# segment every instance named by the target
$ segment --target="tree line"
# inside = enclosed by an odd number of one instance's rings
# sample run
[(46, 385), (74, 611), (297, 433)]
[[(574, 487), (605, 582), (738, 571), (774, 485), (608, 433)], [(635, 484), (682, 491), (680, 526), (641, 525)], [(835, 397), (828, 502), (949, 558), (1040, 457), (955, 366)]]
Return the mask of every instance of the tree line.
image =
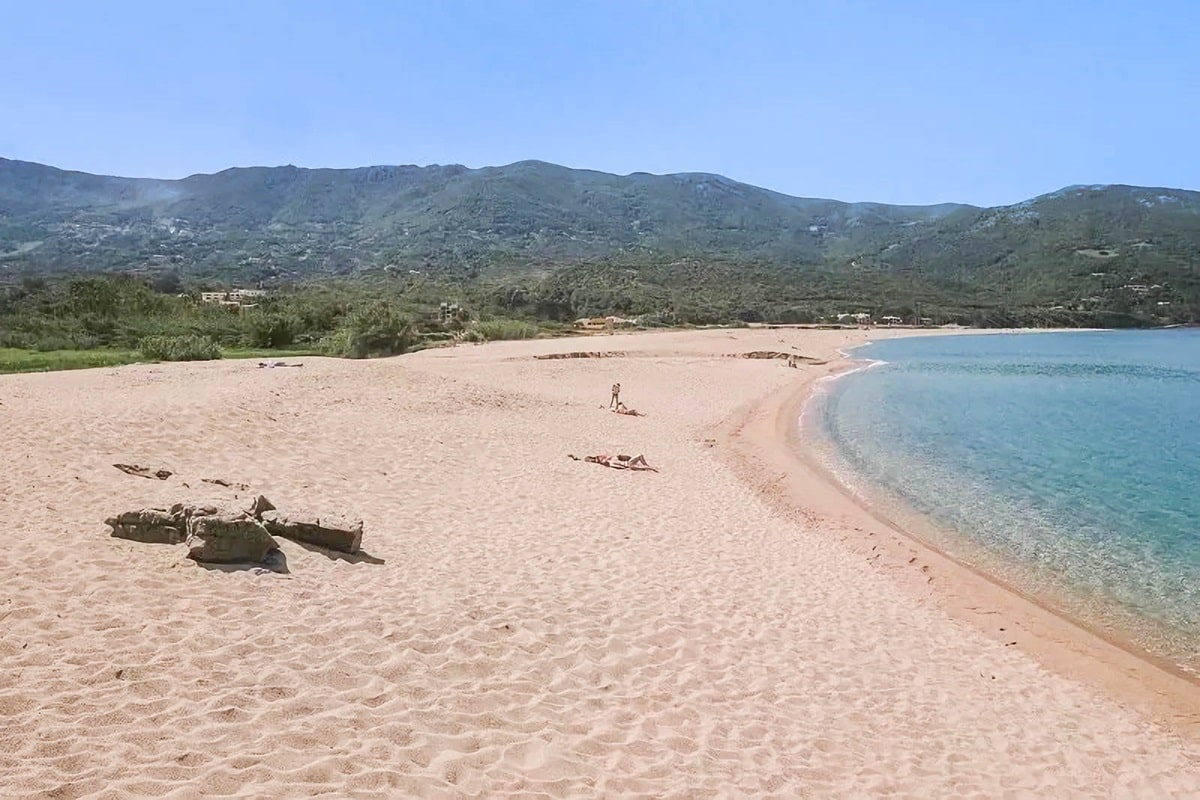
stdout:
[[(1091, 303), (1007, 304), (1003, 292), (987, 287), (944, 286), (912, 276), (881, 273), (845, 274), (815, 268), (804, 271), (770, 265), (684, 261), (632, 265), (616, 263), (591, 264), (493, 279), (382, 272), (275, 287), (248, 307), (202, 303), (201, 291), (228, 287), (199, 284), (186, 285), (175, 275), (92, 274), (58, 279), (31, 278), (0, 288), (0, 347), (42, 351), (114, 349), (141, 350), (152, 358), (211, 357), (222, 349), (282, 350), (292, 348), (352, 357), (393, 354), (447, 340), (479, 341), (491, 338), (518, 338), (566, 331), (577, 318), (609, 315), (636, 318), (645, 326), (832, 322), (840, 312), (900, 317), (905, 323), (957, 324), (982, 327), (1130, 327), (1196, 321), (1200, 309), (1185, 303), (1162, 305), (1121, 291)], [(444, 302), (461, 309), (448, 318), (438, 311)]]

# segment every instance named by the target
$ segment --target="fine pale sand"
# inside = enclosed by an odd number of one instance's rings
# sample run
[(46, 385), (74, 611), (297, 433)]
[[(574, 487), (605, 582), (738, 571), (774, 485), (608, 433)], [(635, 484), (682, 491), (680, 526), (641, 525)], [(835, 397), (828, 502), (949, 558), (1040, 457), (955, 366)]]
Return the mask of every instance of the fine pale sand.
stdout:
[[(306, 359), (303, 369), (258, 369), (252, 361), (150, 366), (0, 378), (0, 531), (0, 795), (5, 797), (398, 796), (437, 797), (1200, 797), (1196, 688), (1043, 612), (874, 521), (787, 450), (787, 421), (808, 383), (836, 366), (724, 357), (768, 349), (836, 359), (838, 349), (886, 331), (721, 330), (468, 346), (373, 362)], [(364, 554), (348, 559), (282, 541), (289, 574), (205, 569), (183, 558), (185, 547), (112, 540), (101, 520), (119, 510), (195, 498), (246, 500), (247, 491), (204, 483), (203, 477), (246, 483), (281, 506), (364, 518)], [(619, 471), (566, 458), (604, 452), (643, 453), (660, 473)], [(118, 462), (172, 470), (165, 482), (128, 475), (111, 467)], [(616, 381), (627, 404), (649, 416), (623, 417), (604, 410)], [(534, 359), (535, 354), (618, 351), (613, 358)]]

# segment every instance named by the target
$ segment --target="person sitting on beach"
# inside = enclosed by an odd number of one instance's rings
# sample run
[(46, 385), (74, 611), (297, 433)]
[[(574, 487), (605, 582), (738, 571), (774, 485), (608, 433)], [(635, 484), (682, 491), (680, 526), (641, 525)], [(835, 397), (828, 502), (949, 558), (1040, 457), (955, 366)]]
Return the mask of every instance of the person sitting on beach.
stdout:
[(621, 387), (619, 383), (614, 383), (611, 389), (610, 408), (613, 408), (620, 404), (619, 397)]
[(623, 402), (618, 402), (618, 403), (615, 409), (615, 413), (624, 415), (635, 416), (644, 416), (646, 415), (636, 410), (628, 408)]
[(616, 469), (625, 469), (637, 471), (654, 471), (658, 473), (658, 469), (649, 465), (644, 455), (640, 454), (633, 456), (622, 454), (613, 455), (609, 454), (603, 454), (587, 456), (581, 459), (573, 454), (568, 454), (572, 460), (582, 460), (589, 463), (594, 463)]

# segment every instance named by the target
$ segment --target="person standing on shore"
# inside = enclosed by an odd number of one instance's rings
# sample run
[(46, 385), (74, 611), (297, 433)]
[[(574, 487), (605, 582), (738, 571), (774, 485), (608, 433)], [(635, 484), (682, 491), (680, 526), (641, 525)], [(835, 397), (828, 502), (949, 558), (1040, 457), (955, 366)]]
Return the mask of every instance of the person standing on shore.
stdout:
[(620, 383), (614, 383), (611, 390), (610, 409), (617, 407), (620, 404), (619, 397), (621, 387)]

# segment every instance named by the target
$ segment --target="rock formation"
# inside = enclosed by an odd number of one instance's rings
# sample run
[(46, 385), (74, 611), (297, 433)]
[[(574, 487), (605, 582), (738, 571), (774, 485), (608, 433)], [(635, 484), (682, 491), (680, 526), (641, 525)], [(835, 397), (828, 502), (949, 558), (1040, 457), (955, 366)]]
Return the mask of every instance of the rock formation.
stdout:
[(290, 517), (274, 509), (263, 512), (261, 518), (264, 526), (271, 534), (303, 543), (311, 544), (351, 554), (357, 553), (361, 544), (363, 529), (363, 521), (346, 522), (314, 517), (304, 518)]
[(217, 513), (218, 509), (212, 506), (201, 506), (180, 503), (173, 505), (170, 509), (154, 508), (146, 508), (122, 513), (105, 521), (113, 529), (111, 536), (146, 543), (176, 544), (186, 541), (188, 534), (187, 521), (194, 516), (208, 515)]
[(178, 544), (186, 540), (186, 532), (179, 524), (177, 518), (165, 509), (146, 508), (140, 510), (128, 511), (106, 520), (106, 524), (113, 527), (111, 536), (146, 543)]
[(104, 521), (112, 528), (111, 536), (146, 543), (187, 544), (189, 557), (200, 562), (223, 563), (262, 563), (278, 545), (273, 535), (350, 554), (359, 552), (363, 530), (363, 521), (345, 521), (313, 516), (290, 516), (281, 512), (265, 496), (257, 495), (244, 510), (222, 510), (215, 506), (177, 503), (169, 509), (147, 508), (121, 513)]
[(188, 536), (186, 542), (189, 548), (188, 557), (200, 562), (213, 563), (258, 563), (263, 561), (272, 550), (278, 549), (278, 544), (257, 519), (242, 513), (220, 513), (212, 515), (193, 516), (187, 521)]

